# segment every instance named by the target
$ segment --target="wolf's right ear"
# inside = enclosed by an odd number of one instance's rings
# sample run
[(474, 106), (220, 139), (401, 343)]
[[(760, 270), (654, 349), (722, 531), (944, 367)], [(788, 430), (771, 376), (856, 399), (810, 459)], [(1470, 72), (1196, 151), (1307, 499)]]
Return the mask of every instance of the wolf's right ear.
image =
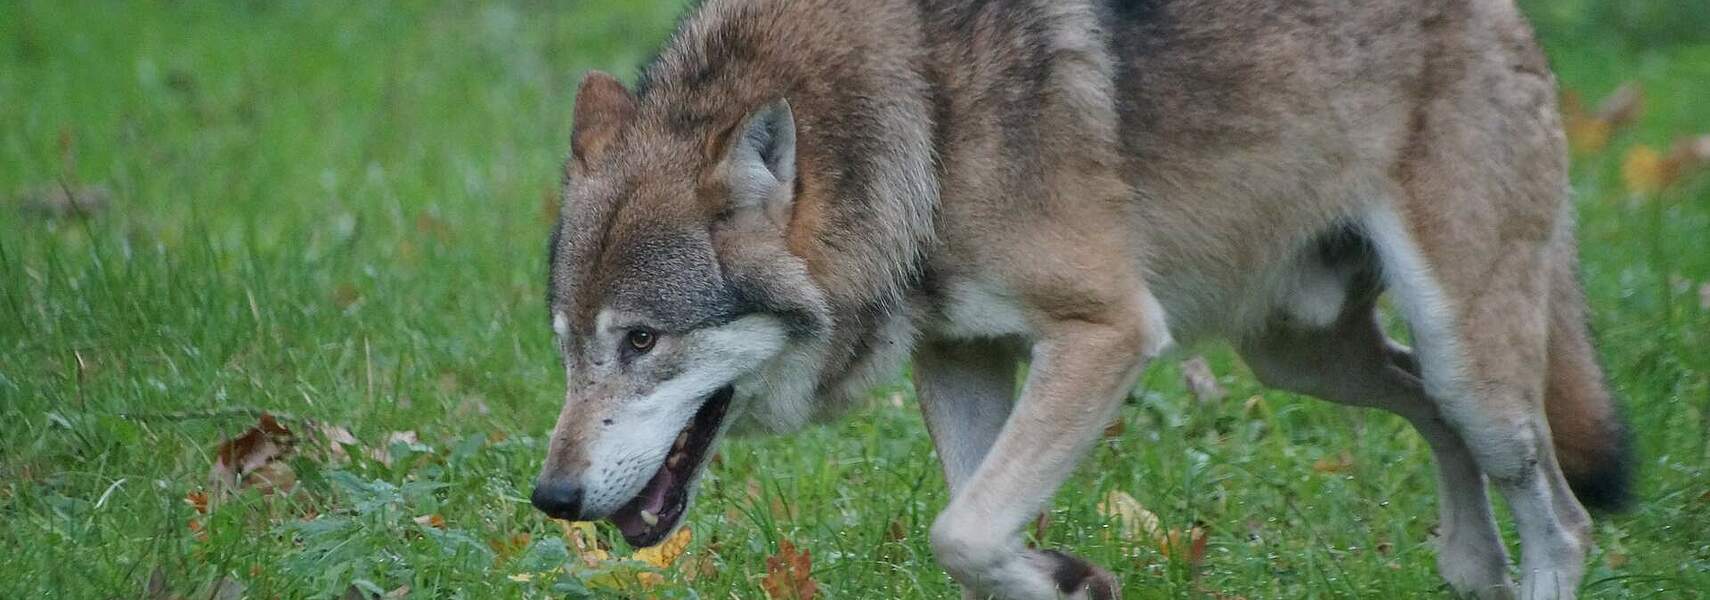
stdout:
[(631, 120), (636, 111), (637, 99), (617, 79), (608, 74), (598, 71), (590, 71), (584, 77), (579, 87), (574, 107), (571, 140), (572, 160), (584, 166), (590, 163), (615, 138), (618, 131)]
[(796, 169), (796, 128), (794, 115), (787, 101), (779, 98), (750, 113), (729, 135), (720, 165), (731, 195), (730, 202), (733, 213), (761, 213), (779, 225), (787, 220), (788, 209), (792, 203)]

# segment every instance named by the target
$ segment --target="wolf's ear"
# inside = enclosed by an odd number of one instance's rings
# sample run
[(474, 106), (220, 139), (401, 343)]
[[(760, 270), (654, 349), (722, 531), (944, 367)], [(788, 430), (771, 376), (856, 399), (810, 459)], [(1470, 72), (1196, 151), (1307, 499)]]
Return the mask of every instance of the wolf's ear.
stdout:
[(622, 128), (634, 116), (637, 100), (615, 77), (599, 71), (590, 71), (584, 77), (579, 87), (574, 107), (571, 140), (571, 151), (573, 160), (585, 165), (598, 156)]
[(757, 208), (777, 222), (781, 222), (792, 200), (796, 163), (796, 129), (794, 115), (787, 101), (780, 98), (752, 112), (731, 132), (721, 164), (731, 193), (731, 208), (736, 212), (751, 212)]

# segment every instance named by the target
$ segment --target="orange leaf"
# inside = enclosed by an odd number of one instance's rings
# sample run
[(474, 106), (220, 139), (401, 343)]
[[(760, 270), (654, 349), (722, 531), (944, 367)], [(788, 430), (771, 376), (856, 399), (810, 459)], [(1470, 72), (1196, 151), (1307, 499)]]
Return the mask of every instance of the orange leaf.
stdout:
[(768, 598), (772, 600), (812, 600), (817, 594), (817, 584), (811, 577), (812, 564), (811, 551), (805, 550), (798, 552), (794, 545), (786, 540), (780, 540), (778, 554), (765, 559), (767, 575), (761, 580), (761, 586)]
[(199, 514), (206, 514), (208, 511), (209, 498), (207, 493), (202, 490), (192, 490), (186, 494), (185, 502), (191, 506)]
[(413, 519), (414, 522), (420, 525), (437, 529), (444, 529), (446, 526), (445, 518), (437, 513), (418, 516)]
[(1196, 566), (1203, 563), (1207, 547), (1207, 535), (1205, 529), (1195, 526), (1185, 533), (1179, 529), (1170, 529), (1160, 547), (1160, 552), (1168, 557), (1180, 559), (1190, 565)]

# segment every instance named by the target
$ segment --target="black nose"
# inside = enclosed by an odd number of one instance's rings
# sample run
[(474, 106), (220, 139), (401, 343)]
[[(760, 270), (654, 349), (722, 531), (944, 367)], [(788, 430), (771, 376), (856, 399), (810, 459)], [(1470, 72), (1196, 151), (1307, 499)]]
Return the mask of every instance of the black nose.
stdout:
[(553, 481), (538, 481), (531, 495), (531, 503), (537, 508), (551, 517), (573, 521), (580, 520), (579, 515), (583, 495), (581, 487), (566, 481), (557, 480)]

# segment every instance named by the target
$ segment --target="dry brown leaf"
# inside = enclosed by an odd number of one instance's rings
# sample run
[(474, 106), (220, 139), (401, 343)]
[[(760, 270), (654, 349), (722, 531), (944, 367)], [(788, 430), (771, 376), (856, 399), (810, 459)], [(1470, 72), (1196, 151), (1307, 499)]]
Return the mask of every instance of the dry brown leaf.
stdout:
[(508, 559), (527, 548), (532, 539), (531, 535), (526, 532), (519, 532), (506, 537), (488, 539), (486, 543), (495, 553), (500, 561)]
[(345, 446), (360, 446), (360, 443), (346, 427), (323, 423), (317, 423), (314, 428), (316, 433), (320, 436), (325, 443), (330, 461), (336, 464), (347, 461), (349, 456)]
[(1227, 392), (1221, 387), (1207, 360), (1202, 356), (1196, 355), (1180, 363), (1184, 383), (1197, 400), (1204, 403), (1220, 400), (1227, 396)]
[(270, 414), (263, 413), (257, 424), (241, 435), (221, 443), (217, 450), (217, 458), (210, 472), (210, 486), (216, 499), (234, 492), (243, 487), (256, 487), (266, 493), (289, 490), (295, 484), (295, 474), (282, 460), (294, 443), (294, 435)]
[(408, 446), (418, 444), (419, 440), (415, 431), (397, 431), (390, 433), (384, 441), (377, 447), (369, 449), (367, 453), (370, 458), (387, 466), (392, 466), (393, 460), (390, 451), (391, 446), (395, 444), (402, 444)]
[(420, 525), (437, 529), (445, 529), (446, 525), (444, 517), (436, 513), (434, 514), (421, 515), (414, 518), (413, 521)]
[(185, 502), (193, 508), (197, 514), (207, 514), (209, 507), (209, 500), (207, 492), (203, 490), (192, 490), (186, 494)]
[(242, 483), (243, 487), (257, 490), (264, 495), (289, 492), (294, 489), (297, 479), (294, 469), (286, 462), (277, 460), (261, 466), (244, 477)]
[(1643, 89), (1637, 81), (1628, 81), (1621, 85), (1604, 99), (1594, 117), (1610, 124), (1611, 128), (1617, 130), (1632, 124), (1638, 120), (1643, 108)]
[(1103, 437), (1108, 439), (1113, 438), (1117, 438), (1126, 432), (1126, 424), (1120, 414), (1103, 430)]
[(336, 286), (331, 294), (331, 299), (335, 306), (342, 310), (348, 309), (359, 302), (362, 298), (360, 291), (352, 284), (347, 282), (339, 284)]
[(172, 596), (167, 590), (167, 584), (165, 572), (162, 568), (157, 567), (152, 570), (148, 580), (145, 584), (144, 598), (148, 600), (166, 600)]
[(1345, 450), (1336, 455), (1322, 457), (1313, 464), (1312, 468), (1316, 471), (1327, 474), (1344, 473), (1352, 469), (1354, 465), (1354, 458), (1350, 451)]
[(812, 559), (810, 550), (802, 550), (798, 552), (795, 546), (787, 540), (779, 540), (779, 553), (765, 559), (766, 573), (760, 585), (770, 600), (812, 600), (817, 594), (817, 584), (812, 577)]
[(209, 600), (237, 600), (241, 599), (246, 588), (242, 583), (229, 577), (220, 577), (220, 578), (201, 587), (191, 597)]
[(1120, 490), (1111, 490), (1102, 501), (1097, 504), (1098, 513), (1105, 518), (1117, 521), (1117, 532), (1123, 540), (1135, 543), (1157, 540), (1161, 532), (1159, 517), (1144, 507), (1130, 495)]
[(104, 186), (78, 186), (56, 183), (45, 185), (23, 192), (19, 196), (20, 207), (25, 213), (47, 218), (86, 217), (100, 212), (110, 205), (111, 192)]
[(1207, 548), (1207, 533), (1203, 528), (1195, 526), (1191, 528), (1185, 533), (1180, 529), (1170, 529), (1159, 546), (1159, 551), (1167, 557), (1178, 559), (1192, 566), (1197, 566), (1203, 563)]

